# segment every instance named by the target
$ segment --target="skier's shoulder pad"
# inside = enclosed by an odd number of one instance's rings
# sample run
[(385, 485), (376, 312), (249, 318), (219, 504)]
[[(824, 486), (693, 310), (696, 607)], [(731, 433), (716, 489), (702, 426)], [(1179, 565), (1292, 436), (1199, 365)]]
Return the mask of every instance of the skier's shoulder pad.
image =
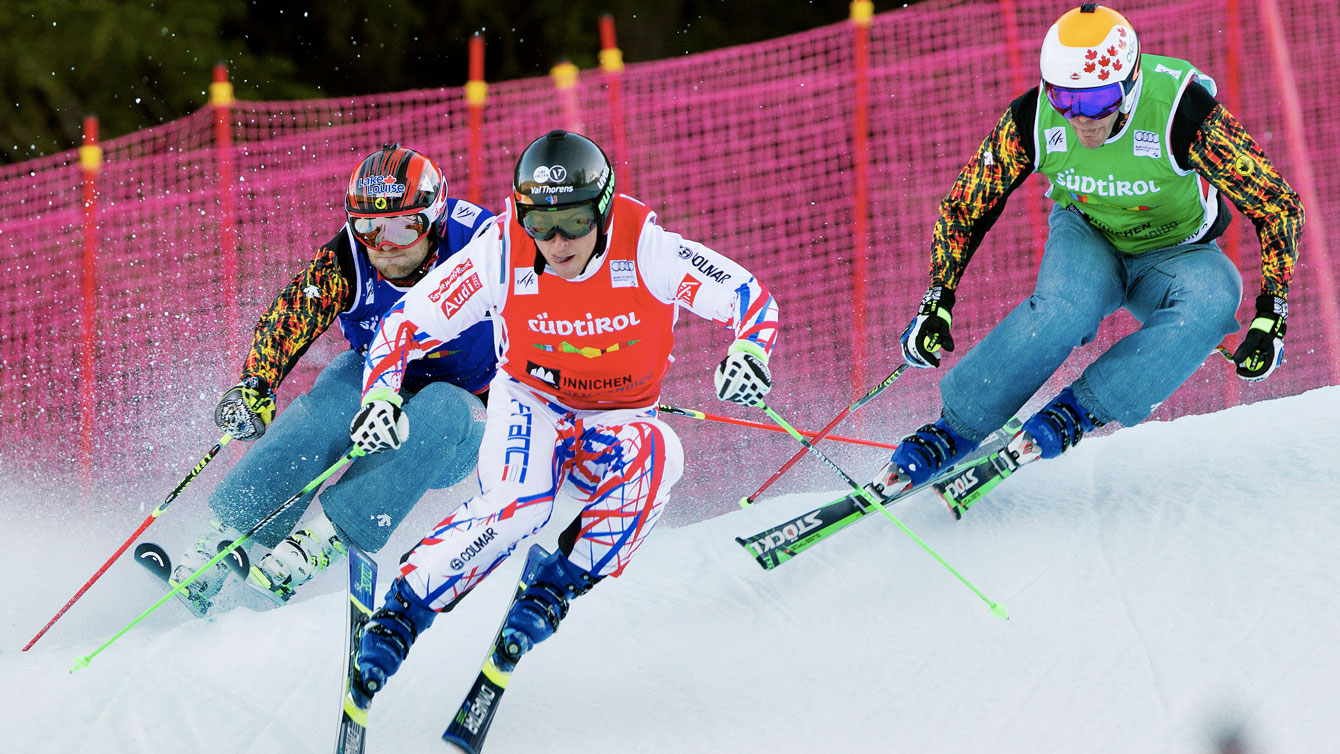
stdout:
[(453, 252), (462, 248), (480, 232), (495, 215), (487, 209), (463, 199), (448, 197), (443, 230), (443, 239), (450, 247)]
[(334, 254), (337, 260), (341, 276), (352, 283), (356, 280), (355, 251), (346, 226), (342, 226), (336, 235), (324, 244), (322, 248), (328, 250)]

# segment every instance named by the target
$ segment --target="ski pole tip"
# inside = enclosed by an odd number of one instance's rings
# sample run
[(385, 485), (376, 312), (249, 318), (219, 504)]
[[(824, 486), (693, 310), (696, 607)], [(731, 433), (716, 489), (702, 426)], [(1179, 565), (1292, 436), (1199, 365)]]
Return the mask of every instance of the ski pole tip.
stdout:
[(743, 509), (751, 506), (754, 502), (747, 495), (739, 500), (739, 507)]
[(84, 667), (88, 667), (91, 657), (87, 656), (83, 656), (78, 658), (74, 666), (70, 669), (69, 673), (72, 674)]
[(993, 602), (989, 604), (993, 617), (1001, 618), (1008, 621), (1008, 617), (1005, 606), (998, 603)]

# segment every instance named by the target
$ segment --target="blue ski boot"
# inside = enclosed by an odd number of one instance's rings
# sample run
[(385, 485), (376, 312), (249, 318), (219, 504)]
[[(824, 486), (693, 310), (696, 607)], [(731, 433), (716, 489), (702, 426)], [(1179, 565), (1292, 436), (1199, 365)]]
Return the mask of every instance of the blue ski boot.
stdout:
[[(554, 633), (567, 612), (570, 600), (588, 591), (600, 580), (572, 563), (559, 551), (546, 556), (539, 562), (534, 579), (518, 596), (509, 609), (494, 652), (494, 663), (500, 670), (509, 673), (514, 669), (521, 656)], [(531, 549), (534, 555), (538, 544)]]
[(1045, 459), (1054, 458), (1079, 442), (1084, 434), (1104, 424), (1093, 417), (1078, 401), (1071, 387), (1067, 387), (1048, 404), (1024, 423), (1022, 430), (1030, 435), (1041, 452), (1041, 457)]
[(359, 708), (367, 709), (374, 695), (383, 688), (389, 677), (397, 671), (418, 635), (431, 626), (438, 613), (424, 605), (401, 578), (397, 578), (387, 592), (384, 605), (374, 613), (364, 628), (360, 641), (353, 681), (350, 685), (350, 693)]
[(942, 417), (936, 423), (923, 426), (900, 442), (885, 467), (870, 485), (873, 492), (886, 498), (900, 494), (926, 483), (975, 450), (980, 443), (967, 439), (950, 428)]

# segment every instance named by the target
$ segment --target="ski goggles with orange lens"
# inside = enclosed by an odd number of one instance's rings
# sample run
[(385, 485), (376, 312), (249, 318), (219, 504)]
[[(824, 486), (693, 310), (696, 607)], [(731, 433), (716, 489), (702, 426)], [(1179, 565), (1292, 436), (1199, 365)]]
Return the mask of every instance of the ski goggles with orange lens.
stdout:
[(526, 233), (532, 238), (538, 240), (552, 240), (557, 233), (572, 241), (585, 236), (597, 227), (597, 218), (594, 208), (590, 203), (576, 206), (550, 209), (542, 207), (523, 207), (519, 209), (521, 223)]
[(349, 217), (348, 225), (356, 238), (367, 247), (377, 249), (387, 245), (399, 248), (406, 248), (415, 244), (428, 233), (430, 226), (427, 216), (424, 213), (379, 217)]
[(1073, 89), (1055, 86), (1049, 83), (1045, 84), (1046, 95), (1049, 102), (1067, 121), (1081, 115), (1094, 120), (1105, 118), (1115, 112), (1121, 107), (1125, 94), (1125, 87), (1120, 81), (1100, 87), (1084, 89)]

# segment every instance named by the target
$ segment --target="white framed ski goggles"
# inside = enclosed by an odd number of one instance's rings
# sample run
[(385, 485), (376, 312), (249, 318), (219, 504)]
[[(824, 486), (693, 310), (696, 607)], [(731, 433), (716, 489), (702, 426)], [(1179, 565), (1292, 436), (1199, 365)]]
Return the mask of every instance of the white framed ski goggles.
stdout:
[(1098, 121), (1126, 107), (1139, 81), (1138, 66), (1135, 74), (1121, 81), (1094, 88), (1076, 89), (1058, 86), (1044, 81), (1043, 88), (1048, 101), (1055, 110), (1069, 121), (1081, 115)]
[(427, 234), (431, 226), (426, 214), (421, 212), (412, 214), (374, 217), (349, 217), (348, 224), (353, 235), (365, 246), (374, 249), (390, 246), (398, 248), (406, 248), (415, 244)]

